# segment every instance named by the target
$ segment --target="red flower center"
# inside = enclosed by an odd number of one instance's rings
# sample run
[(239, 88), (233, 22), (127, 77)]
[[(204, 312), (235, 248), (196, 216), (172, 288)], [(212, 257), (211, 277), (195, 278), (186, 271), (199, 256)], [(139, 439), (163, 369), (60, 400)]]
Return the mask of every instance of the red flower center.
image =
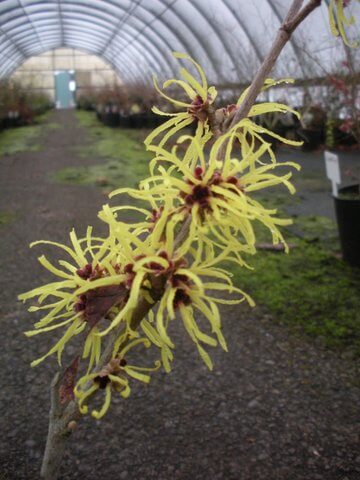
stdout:
[(208, 97), (205, 103), (201, 97), (202, 96), (197, 95), (192, 102), (190, 107), (188, 109), (188, 113), (190, 114), (196, 119), (201, 122), (205, 122), (207, 119), (208, 115), (207, 111), (211, 97)]
[(176, 309), (180, 307), (180, 305), (184, 305), (187, 306), (191, 304), (191, 299), (187, 292), (185, 290), (181, 289), (177, 289), (175, 295), (173, 303), (174, 308)]
[[(211, 197), (221, 197), (221, 195), (212, 191), (211, 187), (220, 185), (224, 183), (231, 184), (235, 186), (239, 189), (241, 189), (239, 180), (236, 176), (231, 176), (225, 179), (224, 179), (219, 171), (215, 171), (212, 176), (209, 180), (206, 185), (200, 184), (195, 185), (190, 179), (186, 179), (186, 183), (192, 186), (192, 190), (191, 193), (187, 194), (183, 192), (181, 196), (184, 200), (186, 205), (191, 208), (195, 203), (199, 204), (202, 210), (206, 210), (211, 211), (210, 200)], [(203, 169), (200, 167), (196, 167), (194, 173), (195, 178), (201, 181), (203, 177)]]

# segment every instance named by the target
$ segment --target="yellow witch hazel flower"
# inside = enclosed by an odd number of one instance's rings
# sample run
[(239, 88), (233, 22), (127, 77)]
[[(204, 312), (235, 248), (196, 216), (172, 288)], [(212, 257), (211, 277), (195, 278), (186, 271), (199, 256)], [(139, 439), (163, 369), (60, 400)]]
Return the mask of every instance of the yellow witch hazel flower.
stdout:
[[(292, 222), (287, 219), (278, 219), (276, 210), (266, 208), (253, 198), (254, 191), (282, 184), (293, 194), (295, 190), (290, 181), (292, 174), (287, 168), (299, 168), (294, 162), (277, 163), (271, 144), (263, 139), (264, 133), (291, 145), (299, 144), (283, 138), (257, 124), (255, 117), (269, 112), (298, 113), (281, 103), (266, 102), (253, 106), (246, 117), (229, 129), (233, 116), (245, 98), (246, 90), (235, 105), (229, 106), (223, 111), (224, 123), (214, 126), (221, 116), (211, 109), (217, 93), (214, 87), (209, 87), (203, 69), (186, 54), (174, 53), (175, 58), (189, 60), (198, 73), (198, 79), (183, 67), (180, 71), (182, 80), (170, 79), (162, 87), (179, 86), (189, 98), (188, 103), (174, 99), (163, 92), (155, 79), (155, 87), (164, 98), (185, 111), (169, 114), (154, 108), (154, 112), (171, 118), (146, 138), (145, 145), (155, 154), (150, 164), (150, 176), (141, 182), (138, 189), (120, 188), (110, 195), (124, 194), (147, 203), (143, 206), (104, 206), (98, 216), (108, 227), (108, 237), (102, 238), (94, 237), (90, 226), (84, 238), (78, 238), (73, 230), (70, 234), (71, 247), (54, 242), (34, 242), (57, 246), (70, 257), (53, 265), (44, 255), (39, 258), (40, 263), (56, 277), (54, 281), (19, 296), (22, 301), (37, 299), (37, 304), (30, 307), (30, 311), (44, 312), (44, 316), (26, 336), (66, 329), (62, 336), (46, 354), (31, 363), (36, 365), (52, 354), (57, 354), (59, 364), (65, 347), (71, 338), (83, 333), (82, 358), (88, 360), (88, 371), (76, 382), (79, 357), (65, 371), (61, 397), (67, 400), (75, 395), (81, 413), (88, 413), (90, 399), (96, 392), (104, 390), (105, 396), (101, 409), (92, 409), (92, 417), (101, 419), (107, 411), (114, 391), (124, 398), (130, 396), (130, 378), (148, 383), (152, 372), (163, 366), (167, 373), (171, 370), (174, 346), (169, 326), (178, 317), (207, 367), (212, 370), (213, 364), (206, 347), (221, 346), (226, 352), (227, 346), (222, 331), (219, 304), (237, 304), (245, 301), (253, 307), (253, 299), (232, 283), (230, 273), (218, 265), (225, 261), (247, 266), (242, 256), (256, 253), (255, 222), (262, 223), (271, 233), (273, 242), (286, 244), (278, 227)], [(129, 365), (125, 357), (136, 345), (155, 346), (160, 350), (161, 357), (152, 368)], [(170, 152), (165, 146), (169, 138), (194, 121), (199, 123), (194, 136), (181, 136)], [(138, 218), (132, 224), (121, 221), (122, 214), (131, 212)], [(111, 332), (105, 355), (101, 356), (101, 341)], [(270, 79), (265, 82), (264, 90), (279, 82)], [(275, 174), (279, 168), (286, 168), (286, 173)], [(158, 145), (151, 145), (157, 137), (162, 137)], [(199, 314), (204, 318), (197, 320)]]
[[(352, 47), (358, 47), (358, 42), (356, 41), (350, 42), (347, 35), (345, 28), (356, 24), (355, 17), (351, 14), (348, 18), (343, 10), (351, 4), (351, 0), (330, 0), (329, 7), (329, 19), (331, 31), (334, 36), (341, 36), (343, 41), (347, 46)], [(356, 0), (359, 2), (360, 0)]]
[(60, 280), (43, 285), (19, 296), (19, 299), (25, 301), (37, 298), (37, 304), (29, 308), (29, 312), (44, 311), (46, 315), (35, 324), (35, 329), (24, 333), (29, 337), (48, 332), (52, 332), (59, 328), (66, 327), (65, 333), (55, 345), (42, 357), (32, 362), (31, 366), (35, 366), (51, 355), (56, 353), (60, 365), (62, 353), (67, 342), (73, 337), (87, 330), (83, 353), (84, 358), (89, 358), (89, 369), (100, 358), (101, 340), (97, 334), (99, 322), (116, 306), (121, 307), (128, 293), (125, 282), (129, 280), (126, 272), (120, 272), (114, 252), (109, 249), (109, 243), (99, 238), (92, 237), (92, 228), (88, 227), (86, 238), (78, 239), (74, 230), (70, 233), (71, 247), (54, 242), (46, 241), (34, 242), (31, 246), (42, 244), (57, 246), (69, 256), (70, 261), (58, 260), (58, 266), (53, 265), (43, 254), (38, 261), (48, 270)]
[[(298, 165), (292, 162), (277, 163), (273, 161), (264, 165), (261, 159), (270, 146), (265, 142), (258, 148), (254, 150), (247, 143), (247, 149), (242, 145), (243, 157), (240, 161), (235, 156), (238, 152), (233, 152), (235, 139), (242, 143), (244, 132), (239, 131), (239, 124), (227, 134), (217, 139), (210, 150), (209, 158), (206, 159), (198, 137), (183, 137), (180, 141), (190, 140), (189, 149), (193, 154), (185, 153), (182, 159), (178, 157), (176, 147), (170, 152), (158, 147), (150, 147), (156, 155), (151, 164), (152, 175), (140, 183), (140, 190), (122, 189), (114, 192), (114, 194), (127, 192), (131, 196), (160, 203), (172, 197), (177, 213), (185, 217), (190, 216), (193, 227), (193, 240), (203, 238), (208, 243), (237, 252), (255, 253), (255, 244), (256, 240), (253, 225), (254, 220), (260, 222), (270, 230), (274, 243), (282, 243), (286, 246), (285, 240), (278, 229), (279, 225), (288, 225), (292, 221), (276, 218), (276, 209), (269, 210), (252, 198), (252, 192), (277, 185), (282, 183), (292, 194), (296, 191), (290, 182), (291, 172), (281, 175), (274, 175), (274, 169), (288, 167), (299, 169)], [(224, 161), (219, 161), (220, 151), (225, 148)]]
[[(100, 219), (108, 225), (111, 237), (117, 245), (122, 246), (124, 253), (129, 252), (128, 262), (135, 256), (139, 254), (153, 255), (156, 250), (162, 246), (162, 239), (168, 226), (167, 225), (168, 218), (174, 213), (174, 206), (171, 196), (161, 203), (161, 204), (149, 197), (149, 202), (151, 206), (151, 210), (145, 208), (122, 206), (111, 207), (106, 204), (99, 213)], [(124, 211), (133, 211), (145, 217), (146, 218), (136, 223), (129, 224), (122, 221), (119, 218)], [(128, 188), (123, 188), (111, 193), (110, 197), (120, 193), (128, 193)], [(135, 249), (141, 250), (135, 253), (131, 250), (130, 245)]]
[[(105, 336), (115, 327), (121, 322), (126, 322), (129, 335), (134, 335), (130, 326), (133, 311), (136, 307), (140, 298), (144, 297), (150, 304), (154, 302), (147, 292), (151, 289), (152, 285), (149, 279), (150, 275), (156, 273), (160, 270), (165, 271), (169, 268), (169, 262), (166, 251), (164, 255), (164, 248), (171, 249), (174, 242), (172, 227), (172, 223), (165, 214), (159, 217), (152, 227), (151, 231), (143, 240), (129, 230), (126, 224), (119, 222), (116, 218), (116, 208), (112, 209), (106, 204), (101, 213), (102, 219), (108, 223), (111, 234), (111, 238), (115, 240), (112, 246), (112, 253), (116, 252), (117, 264), (121, 265), (120, 270), (126, 276), (125, 285), (129, 289), (129, 293), (123, 306), (113, 318), (107, 328), (99, 333), (100, 336)], [(167, 241), (163, 240), (165, 231), (167, 234)], [(142, 227), (137, 233), (142, 233)], [(144, 210), (145, 215), (148, 212)]]
[[(244, 158), (258, 149), (259, 143), (263, 148), (257, 160), (261, 164), (267, 156), (273, 163), (276, 163), (276, 157), (272, 147), (272, 143), (263, 139), (264, 135), (277, 140), (284, 144), (296, 147), (302, 146), (303, 142), (289, 139), (282, 136), (255, 122), (258, 116), (270, 113), (289, 113), (300, 119), (300, 113), (285, 104), (274, 102), (262, 102), (252, 106), (249, 111), (246, 118), (239, 121), (232, 129), (237, 131), (236, 135), (241, 151), (242, 158)], [(270, 78), (265, 80), (264, 85), (261, 90), (263, 92), (274, 86), (282, 84), (290, 84), (294, 83), (294, 79), (290, 78), (286, 78), (278, 80)], [(228, 107), (234, 115), (243, 102), (250, 88), (246, 88), (240, 96), (236, 105), (232, 105)]]
[(181, 88), (190, 99), (189, 103), (175, 99), (165, 94), (160, 87), (154, 75), (154, 85), (159, 94), (174, 106), (180, 108), (187, 110), (183, 112), (173, 113), (164, 112), (155, 107), (152, 108), (153, 112), (159, 115), (172, 117), (153, 131), (145, 140), (144, 144), (148, 147), (157, 136), (168, 130), (161, 140), (158, 146), (163, 146), (169, 138), (195, 121), (198, 121), (198, 128), (202, 133), (208, 118), (208, 111), (209, 107), (214, 101), (217, 95), (215, 87), (208, 87), (207, 79), (203, 70), (189, 55), (177, 52), (173, 52), (173, 56), (178, 59), (184, 59), (189, 61), (195, 66), (200, 78), (196, 79), (187, 69), (181, 67), (180, 73), (184, 80), (176, 79), (170, 79), (163, 83), (163, 89), (175, 85)]
[(124, 398), (128, 398), (131, 392), (131, 388), (129, 382), (129, 377), (145, 383), (150, 383), (150, 373), (158, 369), (161, 365), (159, 361), (155, 361), (155, 366), (150, 368), (129, 365), (124, 357), (127, 352), (133, 347), (142, 343), (149, 349), (150, 343), (148, 339), (143, 338), (133, 341), (126, 346), (114, 357), (110, 361), (104, 368), (97, 372), (85, 375), (79, 379), (75, 386), (74, 391), (75, 397), (78, 401), (79, 409), (82, 414), (87, 414), (89, 409), (87, 403), (91, 396), (98, 390), (105, 390), (105, 397), (104, 402), (100, 410), (94, 409), (91, 414), (94, 418), (99, 419), (103, 417), (109, 408), (111, 402), (112, 390), (118, 393)]
[[(170, 363), (171, 355), (164, 356), (164, 352), (169, 354), (169, 350), (175, 347), (168, 333), (169, 322), (175, 318), (178, 311), (186, 331), (195, 344), (202, 359), (209, 369), (213, 370), (213, 363), (203, 345), (214, 347), (219, 344), (227, 352), (226, 342), (221, 331), (221, 319), (217, 304), (237, 304), (246, 300), (251, 306), (255, 305), (251, 297), (233, 285), (227, 272), (219, 268), (204, 266), (195, 259), (191, 266), (187, 266), (185, 262), (174, 268), (167, 276), (165, 291), (161, 299), (155, 317), (152, 313), (149, 320), (143, 320), (141, 326), (145, 334), (157, 346), (162, 349), (162, 359), (165, 370), (169, 372), (171, 368)], [(195, 313), (201, 313), (209, 323), (212, 335), (202, 331), (195, 319)], [(240, 298), (234, 299), (223, 299), (216, 296), (216, 292), (223, 292), (240, 294)]]

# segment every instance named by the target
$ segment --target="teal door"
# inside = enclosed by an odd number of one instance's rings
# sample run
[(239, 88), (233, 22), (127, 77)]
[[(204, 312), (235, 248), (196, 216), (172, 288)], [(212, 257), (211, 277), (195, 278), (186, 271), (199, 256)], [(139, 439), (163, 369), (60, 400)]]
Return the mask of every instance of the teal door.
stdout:
[(62, 71), (55, 74), (55, 86), (56, 108), (68, 108), (73, 105), (73, 92), (70, 91), (70, 86), (71, 76), (70, 72), (66, 71)]

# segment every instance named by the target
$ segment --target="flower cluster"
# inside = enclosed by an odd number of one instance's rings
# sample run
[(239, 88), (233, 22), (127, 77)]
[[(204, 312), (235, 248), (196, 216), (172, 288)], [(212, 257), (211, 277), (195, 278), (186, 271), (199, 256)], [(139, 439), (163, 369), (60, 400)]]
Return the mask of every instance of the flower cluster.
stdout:
[(204, 127), (208, 124), (209, 112), (210, 105), (215, 101), (217, 94), (215, 87), (208, 87), (207, 79), (203, 70), (190, 56), (178, 52), (174, 52), (174, 57), (178, 59), (185, 59), (191, 62), (199, 74), (200, 79), (198, 80), (185, 68), (180, 68), (180, 73), (183, 79), (170, 79), (163, 84), (163, 90), (174, 85), (180, 87), (189, 99), (188, 103), (170, 97), (163, 92), (159, 86), (156, 77), (154, 77), (154, 85), (158, 93), (175, 107), (185, 109), (185, 111), (177, 113), (169, 113), (161, 111), (157, 107), (153, 107), (152, 111), (157, 114), (172, 117), (148, 135), (145, 141), (145, 145), (149, 146), (157, 136), (168, 130), (159, 143), (159, 147), (163, 146), (169, 138), (192, 123), (196, 121), (198, 125), (198, 132), (203, 132)]
[[(223, 266), (233, 263), (250, 268), (247, 260), (256, 253), (256, 224), (260, 224), (269, 230), (274, 243), (286, 244), (279, 227), (289, 224), (291, 220), (279, 218), (276, 210), (266, 208), (253, 197), (254, 191), (282, 184), (293, 194), (290, 169), (299, 167), (293, 162), (277, 163), (271, 144), (263, 139), (263, 134), (293, 145), (298, 143), (280, 137), (256, 124), (256, 116), (270, 112), (295, 112), (285, 105), (267, 102), (253, 106), (248, 115), (230, 128), (225, 127), (243, 101), (246, 90), (237, 103), (214, 111), (215, 89), (208, 86), (204, 71), (187, 55), (176, 53), (175, 58), (190, 61), (197, 71), (198, 79), (183, 67), (180, 71), (183, 79), (166, 81), (163, 87), (180, 86), (191, 101), (187, 103), (166, 96), (154, 82), (162, 96), (186, 111), (170, 114), (171, 118), (149, 135), (145, 143), (153, 158), (149, 166), (150, 174), (136, 189), (120, 188), (110, 195), (127, 195), (143, 203), (139, 206), (104, 206), (98, 216), (108, 226), (108, 235), (104, 238), (94, 236), (91, 227), (84, 238), (78, 238), (73, 230), (70, 235), (71, 247), (52, 242), (41, 242), (60, 248), (69, 258), (54, 265), (43, 255), (38, 259), (58, 280), (19, 296), (23, 300), (37, 299), (37, 303), (28, 310), (46, 313), (26, 335), (31, 336), (64, 328), (65, 332), (46, 354), (31, 364), (36, 365), (52, 354), (56, 354), (60, 363), (65, 346), (73, 337), (81, 335), (83, 339), (81, 357), (87, 360), (87, 370), (75, 381), (78, 370), (72, 367), (65, 390), (72, 390), (81, 412), (88, 413), (90, 400), (98, 391), (105, 390), (105, 399), (100, 410), (92, 409), (92, 415), (99, 419), (108, 411), (113, 391), (126, 398), (130, 395), (130, 378), (149, 383), (151, 373), (162, 366), (169, 373), (174, 357), (174, 344), (169, 325), (178, 319), (196, 347), (201, 358), (211, 371), (213, 363), (207, 349), (220, 345), (226, 352), (227, 346), (223, 333), (219, 305), (246, 302), (253, 307), (254, 301), (232, 282), (230, 271)], [(138, 346), (153, 347), (160, 358), (153, 367), (130, 365), (128, 355)], [(198, 122), (195, 136), (177, 135), (181, 130), (193, 122)], [(110, 343), (112, 354), (107, 357), (102, 346), (104, 338)], [(123, 223), (123, 213), (134, 215), (134, 223)], [(269, 78), (264, 85), (264, 90), (277, 83)], [(172, 148), (165, 147), (170, 137), (176, 141)], [(221, 123), (214, 129), (213, 120), (222, 117)], [(197, 321), (199, 313), (204, 318), (201, 324)], [(169, 115), (154, 109), (159, 114)]]

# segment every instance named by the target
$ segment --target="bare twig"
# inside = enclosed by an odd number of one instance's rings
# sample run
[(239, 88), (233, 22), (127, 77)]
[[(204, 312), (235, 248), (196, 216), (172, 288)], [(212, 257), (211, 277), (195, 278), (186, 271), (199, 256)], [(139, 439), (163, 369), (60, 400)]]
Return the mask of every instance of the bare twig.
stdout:
[(230, 127), (231, 128), (237, 124), (241, 120), (247, 116), (263, 86), (266, 79), (269, 75), (283, 48), (290, 39), (291, 35), (301, 22), (314, 10), (320, 5), (322, 0), (311, 0), (300, 10), (303, 0), (294, 0), (285, 19), (280, 28), (267, 56), (263, 62), (256, 75), (243, 102), (235, 114)]
[[(68, 438), (70, 437), (75, 424), (81, 417), (77, 403), (73, 400), (64, 406), (60, 402), (59, 390), (61, 382), (61, 375), (57, 372), (51, 384), (51, 407), (49, 417), (49, 427), (46, 446), (42, 464), (41, 475), (46, 480), (56, 480), (62, 460)], [(114, 344), (121, 334), (124, 328), (123, 323), (112, 330), (107, 338), (107, 341), (99, 362), (95, 368), (96, 373), (107, 365), (112, 357)], [(141, 298), (136, 308), (133, 313), (131, 323), (131, 329), (136, 330), (153, 305), (146, 301), (145, 298)], [(156, 303), (161, 298), (164, 288), (164, 282), (162, 278), (153, 276), (150, 280), (152, 285), (150, 295)], [(126, 342), (121, 346), (125, 346)]]
[[(66, 405), (61, 405), (59, 390), (61, 382), (61, 376), (59, 372), (54, 376), (50, 391), (51, 405), (49, 417), (49, 426), (47, 440), (41, 470), (41, 477), (47, 480), (56, 480), (58, 476), (59, 471), (68, 438), (70, 437), (73, 430), (74, 422), (77, 422), (81, 417), (77, 403), (73, 400)], [(111, 357), (114, 343), (121, 331), (123, 327), (122, 325), (116, 328), (110, 333), (105, 347), (99, 362), (96, 368), (101, 369), (108, 363)]]
[[(49, 417), (49, 425), (47, 441), (42, 465), (41, 472), (41, 476), (46, 480), (56, 480), (64, 453), (67, 439), (70, 435), (71, 431), (68, 427), (68, 423), (64, 414), (64, 406), (60, 404), (59, 386), (60, 388), (61, 376), (59, 371), (54, 377), (50, 387), (51, 401), (51, 405)], [(70, 418), (75, 421), (75, 415)]]
[[(278, 252), (283, 252), (285, 251), (285, 247), (284, 244), (280, 243), (275, 244), (269, 243), (257, 243), (256, 245), (256, 249), (260, 250), (264, 250)], [(290, 243), (292, 244), (288, 244), (288, 248), (291, 249), (295, 248), (296, 246), (297, 245)]]

